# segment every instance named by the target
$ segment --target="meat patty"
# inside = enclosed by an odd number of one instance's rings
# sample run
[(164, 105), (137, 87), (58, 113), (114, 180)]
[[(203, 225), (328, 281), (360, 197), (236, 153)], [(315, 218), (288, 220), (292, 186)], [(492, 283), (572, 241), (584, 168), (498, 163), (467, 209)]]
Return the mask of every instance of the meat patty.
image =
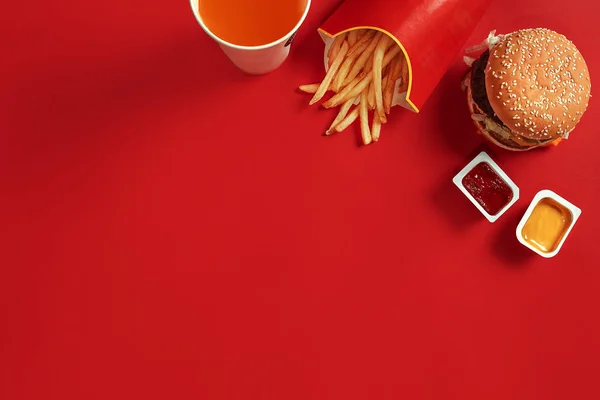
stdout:
[(480, 58), (474, 61), (472, 65), (471, 82), (470, 82), (473, 99), (475, 103), (479, 108), (482, 111), (489, 117), (493, 119), (498, 125), (504, 127), (504, 125), (500, 119), (496, 115), (488, 99), (485, 81), (485, 69), (487, 65), (489, 57), (489, 50), (486, 50), (480, 57)]

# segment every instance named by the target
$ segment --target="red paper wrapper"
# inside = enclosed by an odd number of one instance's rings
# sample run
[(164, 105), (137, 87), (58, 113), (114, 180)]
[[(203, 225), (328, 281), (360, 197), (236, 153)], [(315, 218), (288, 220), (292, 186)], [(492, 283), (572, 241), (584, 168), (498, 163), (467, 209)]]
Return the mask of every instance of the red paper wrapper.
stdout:
[(327, 37), (333, 37), (341, 33), (357, 29), (373, 29), (381, 31), (392, 37), (401, 48), (406, 58), (409, 71), (409, 81), (405, 99), (406, 107), (417, 113), (462, 48), (486, 10), (491, 0), (345, 0), (318, 30)]

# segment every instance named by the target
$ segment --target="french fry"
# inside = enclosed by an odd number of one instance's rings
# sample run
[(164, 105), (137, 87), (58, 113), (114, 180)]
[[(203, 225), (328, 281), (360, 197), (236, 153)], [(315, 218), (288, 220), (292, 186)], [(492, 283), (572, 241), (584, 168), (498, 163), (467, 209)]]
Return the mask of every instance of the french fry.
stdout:
[[(339, 105), (350, 99), (356, 98), (360, 95), (360, 91), (356, 91), (355, 89), (358, 84), (363, 82), (361, 81), (369, 75), (368, 73), (363, 71), (351, 82), (343, 88), (341, 92), (337, 93), (328, 100), (321, 104), (325, 108), (331, 108)], [(354, 93), (354, 95), (350, 96), (351, 93)]]
[(338, 114), (327, 131), (326, 130), (325, 135), (330, 135), (335, 132), (335, 127), (345, 118), (354, 102), (354, 99), (350, 99), (344, 103), (340, 108), (340, 110)]
[(318, 83), (313, 83), (315, 84), (300, 85), (298, 89), (303, 92), (307, 93), (312, 94), (316, 93), (320, 84)]
[[(349, 55), (349, 49), (347, 55), (346, 53), (346, 58), (341, 66), (337, 75), (332, 85), (332, 90), (337, 93), (342, 88), (342, 84), (349, 72), (351, 67), (355, 64), (356, 57), (359, 57), (364, 51), (369, 44), (365, 41), (356, 49), (354, 55)], [(359, 43), (358, 43), (352, 48), (356, 48)]]
[(398, 45), (398, 43), (390, 37), (388, 35), (389, 39), (388, 46), (387, 45), (386, 51), (388, 50), (393, 46)]
[(409, 76), (407, 60), (405, 59), (404, 55), (400, 55), (401, 59), (400, 61), (401, 67), (401, 71), (400, 75), (402, 80), (399, 86), (398, 93), (402, 93), (408, 90)]
[[(382, 80), (382, 99), (385, 94), (386, 90), (388, 86), (388, 78), (389, 74), (384, 74)], [(384, 112), (385, 110), (385, 103), (384, 105)]]
[(373, 123), (372, 126), (371, 133), (372, 141), (376, 143), (379, 139), (381, 128), (381, 123), (380, 121), (377, 113), (374, 113)]
[(359, 108), (360, 108), (359, 114), (360, 116), (361, 134), (364, 146), (370, 144), (372, 140), (371, 134), (369, 126), (368, 113), (368, 99), (367, 101), (368, 93), (368, 87), (365, 87), (361, 95), (360, 100)]
[[(326, 108), (335, 107), (349, 99), (357, 97), (372, 80), (373, 75), (367, 65), (366, 68), (354, 79), (359, 81), (353, 85), (349, 84), (340, 92), (335, 95), (322, 105)], [(388, 65), (395, 56), (400, 52), (400, 48), (398, 46), (394, 46), (386, 53), (382, 64), (383, 68)]]
[[(382, 83), (382, 94), (386, 92), (388, 80), (388, 74), (383, 74)], [(374, 109), (375, 111), (376, 109), (376, 104)], [(373, 82), (371, 82), (371, 85), (373, 85)], [(376, 115), (378, 114), (376, 113), (375, 113)], [(384, 110), (385, 112), (385, 107)]]
[(330, 89), (337, 93), (341, 90), (342, 82), (344, 80), (348, 73), (354, 61), (354, 59), (348, 56), (344, 61), (340, 67), (338, 72), (334, 80), (331, 85)]
[(368, 44), (372, 38), (375, 34), (375, 32), (371, 31), (369, 31), (365, 33), (359, 38), (354, 46), (350, 47), (347, 54), (348, 57), (353, 55), (357, 50), (360, 54), (363, 51), (359, 51), (364, 44), (366, 46), (362, 49), (364, 50), (368, 45)]
[(369, 71), (372, 67), (373, 63), (373, 52), (371, 52), (371, 53), (365, 63), (364, 69), (365, 68), (367, 68)]
[(311, 105), (319, 101), (323, 97), (330, 85), (335, 76), (336, 73), (340, 66), (340, 65), (346, 54), (348, 49), (348, 42), (344, 41), (340, 50), (331, 66), (328, 71), (324, 79), (321, 83), (317, 91), (309, 103)]
[(368, 101), (369, 109), (373, 110), (375, 107), (375, 95), (373, 83), (371, 82), (369, 85)]
[(328, 65), (331, 66), (339, 51), (345, 39), (346, 39), (347, 33), (344, 32), (344, 33), (337, 35), (330, 46), (328, 52)]
[(400, 52), (401, 51), (399, 46), (392, 46), (385, 54), (385, 56), (383, 62), (383, 69), (385, 69), (390, 63)]
[(335, 131), (337, 132), (341, 132), (347, 128), (349, 126), (358, 118), (359, 114), (359, 107), (354, 107), (350, 113), (337, 125), (336, 124)]
[(357, 40), (357, 36), (358, 32), (357, 30), (353, 30), (349, 32), (348, 35), (347, 41), (348, 41), (350, 47), (352, 47), (356, 44)]
[(372, 71), (373, 83), (375, 94), (376, 111), (382, 124), (387, 122), (387, 120), (383, 104), (382, 85), (383, 60), (385, 55), (385, 52), (389, 44), (389, 38), (387, 35), (383, 35), (379, 41), (374, 51), (373, 60), (373, 67)]
[[(390, 75), (386, 72), (385, 72), (383, 73), (382, 74), (382, 93), (386, 91), (385, 90), (387, 86), (388, 75)], [(371, 82), (371, 85), (373, 85), (373, 82)]]
[(382, 32), (377, 32), (371, 39), (367, 47), (356, 61), (352, 68), (343, 82), (341, 86), (346, 86), (358, 75), (365, 65), (370, 65), (368, 61), (373, 53), (380, 37), (382, 36)]
[[(391, 65), (395, 58), (393, 59), (392, 59), (388, 65), (383, 68), (382, 72), (382, 76), (384, 77), (388, 75), (388, 73), (390, 70)], [(384, 82), (382, 78), (382, 86)]]
[(383, 89), (383, 101), (384, 109), (385, 113), (389, 115), (391, 108), (394, 92), (395, 85), (396, 81), (400, 78), (401, 68), (400, 61), (397, 56), (389, 65), (389, 72), (387, 73), (385, 86)]

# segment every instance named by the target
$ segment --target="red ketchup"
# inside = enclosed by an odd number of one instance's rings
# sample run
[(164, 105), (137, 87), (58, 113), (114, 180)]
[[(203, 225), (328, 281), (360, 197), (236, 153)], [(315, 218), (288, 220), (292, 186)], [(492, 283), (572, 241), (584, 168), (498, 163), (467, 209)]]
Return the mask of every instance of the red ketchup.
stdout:
[(484, 209), (489, 214), (493, 216), (499, 213), (513, 198), (513, 193), (510, 187), (494, 170), (487, 162), (480, 162), (461, 180), (466, 189)]

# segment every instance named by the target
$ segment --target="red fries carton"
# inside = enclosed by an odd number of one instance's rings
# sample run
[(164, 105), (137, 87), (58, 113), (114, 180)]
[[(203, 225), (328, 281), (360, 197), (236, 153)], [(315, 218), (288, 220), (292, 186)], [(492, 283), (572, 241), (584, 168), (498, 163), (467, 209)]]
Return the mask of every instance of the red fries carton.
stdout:
[(388, 34), (400, 47), (406, 58), (408, 67), (408, 89), (403, 93), (395, 94), (394, 105), (400, 105), (417, 113), (447, 70), (478, 23), (491, 0), (345, 0), (318, 30), (326, 44), (325, 56), (327, 62), (327, 50), (333, 38), (341, 33), (357, 29), (374, 29)]

